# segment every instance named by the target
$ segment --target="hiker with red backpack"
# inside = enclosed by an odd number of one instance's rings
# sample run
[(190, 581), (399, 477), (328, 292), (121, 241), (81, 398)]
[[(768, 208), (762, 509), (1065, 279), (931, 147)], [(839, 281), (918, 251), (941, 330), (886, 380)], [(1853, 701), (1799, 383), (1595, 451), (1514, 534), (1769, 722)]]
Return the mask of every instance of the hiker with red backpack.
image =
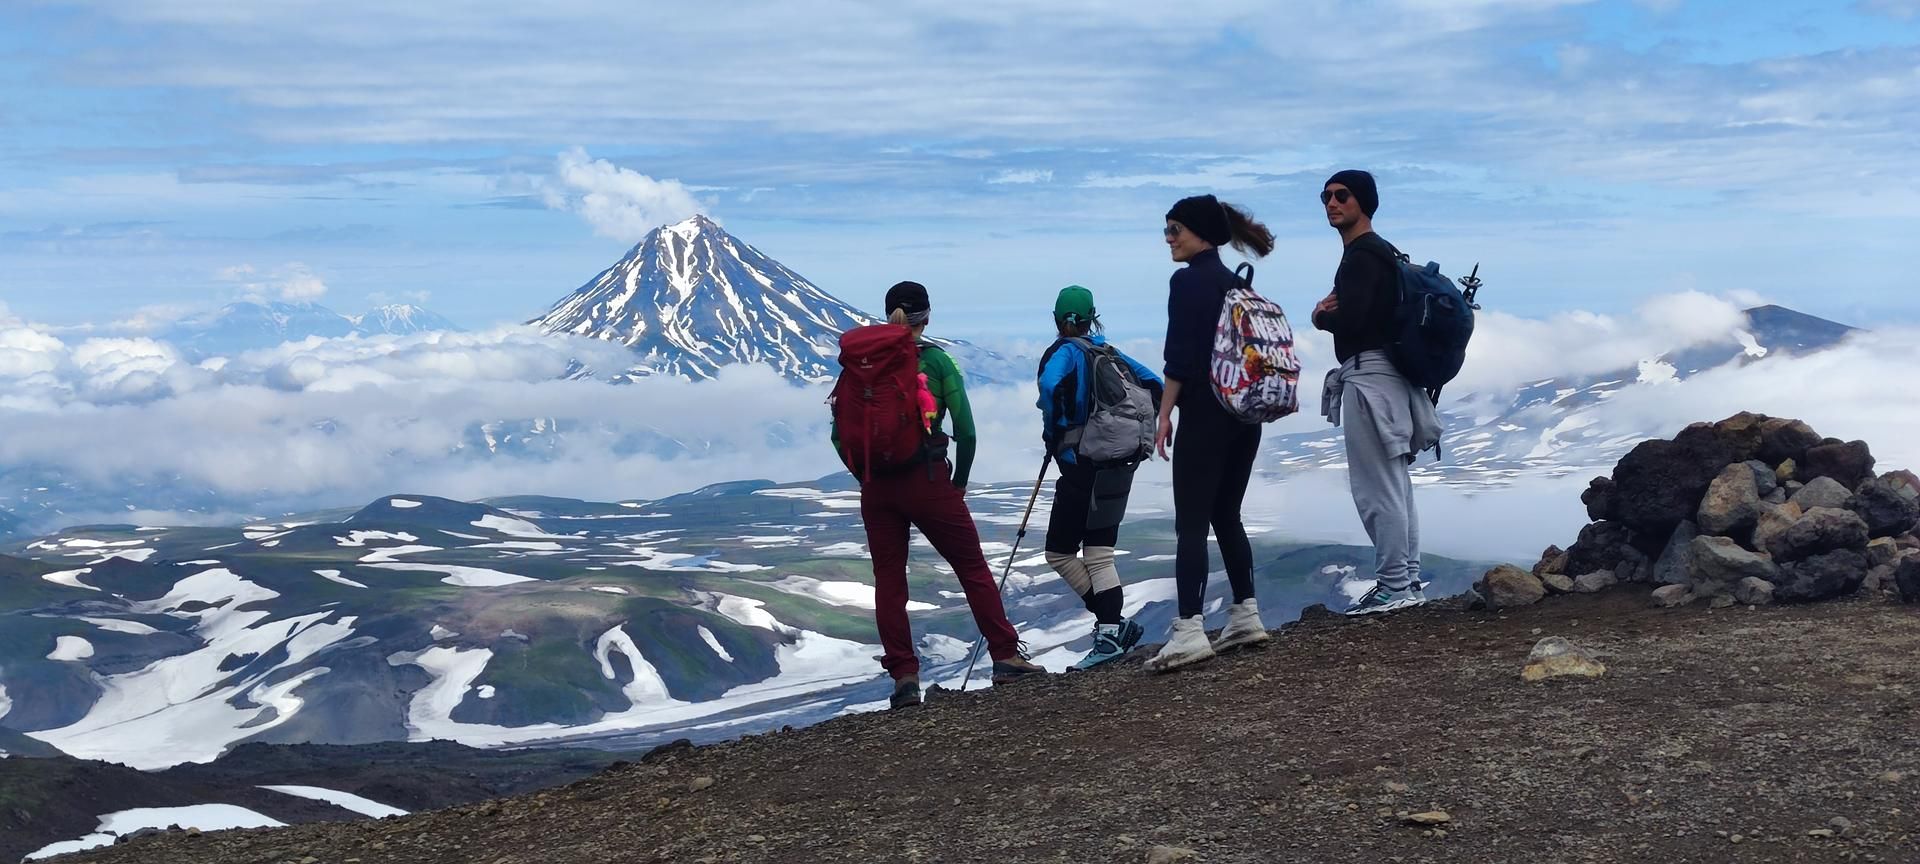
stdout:
[[(1435, 410), (1437, 385), (1429, 392), (1411, 381), (1402, 369), (1431, 364), (1409, 362), (1400, 349), (1420, 339), (1417, 333), (1402, 334), (1403, 277), (1401, 253), (1373, 231), (1371, 219), (1380, 204), (1375, 178), (1366, 171), (1342, 170), (1327, 180), (1320, 196), (1329, 225), (1340, 232), (1344, 248), (1331, 293), (1314, 308), (1314, 326), (1332, 334), (1339, 367), (1329, 372), (1323, 389), (1323, 415), (1343, 431), (1352, 498), (1376, 552), (1376, 584), (1345, 610), (1353, 616), (1386, 612), (1426, 604), (1421, 577), (1419, 523), (1409, 468), (1416, 454), (1438, 446), (1442, 429)], [(1471, 335), (1471, 311), (1457, 308), (1442, 311), (1465, 313), (1467, 335)], [(1419, 318), (1434, 320), (1432, 308), (1421, 308)], [(1444, 378), (1458, 371), (1459, 357), (1451, 365)], [(1462, 358), (1466, 337), (1460, 336), (1458, 348)]]
[(1044, 443), (1061, 470), (1055, 486), (1045, 544), (1045, 560), (1081, 598), (1095, 620), (1091, 651), (1071, 668), (1083, 671), (1124, 656), (1144, 634), (1141, 625), (1123, 615), (1124, 594), (1114, 557), (1136, 466), (1150, 457), (1162, 386), (1159, 376), (1105, 341), (1091, 291), (1075, 284), (1059, 291), (1052, 314), (1058, 337), (1040, 359), (1038, 381)]
[[(1261, 439), (1261, 423), (1291, 413), (1297, 406), (1298, 363), (1292, 356), (1292, 335), (1279, 308), (1250, 291), (1251, 265), (1242, 264), (1239, 274), (1222, 262), (1219, 247), (1229, 244), (1252, 257), (1263, 257), (1273, 249), (1273, 233), (1245, 212), (1208, 194), (1180, 199), (1166, 215), (1164, 234), (1172, 259), (1187, 265), (1171, 276), (1165, 354), (1165, 391), (1158, 416), (1154, 447), (1164, 459), (1170, 442), (1175, 505), (1177, 614), (1164, 647), (1147, 663), (1151, 671), (1166, 671), (1210, 659), (1219, 651), (1268, 639), (1255, 596), (1252, 549), (1240, 514)], [(1226, 626), (1210, 644), (1205, 634), (1203, 607), (1209, 572), (1208, 529), (1217, 540), (1232, 592)], [(1179, 413), (1177, 438), (1172, 415)]]
[[(926, 287), (911, 281), (896, 284), (885, 294), (889, 323), (852, 328), (840, 337), (842, 371), (830, 398), (834, 445), (844, 464), (860, 480), (861, 510), (874, 572), (876, 621), (883, 648), (882, 665), (895, 682), (890, 704), (895, 709), (920, 704), (919, 663), (907, 614), (909, 527), (917, 528), (954, 570), (993, 659), (993, 680), (997, 683), (1046, 671), (1023, 655), (1017, 634), (1007, 617), (964, 496), (975, 448), (975, 430), (961, 372), (947, 352), (922, 338), (931, 313)], [(953, 417), (953, 435), (941, 431), (948, 414)], [(947, 452), (950, 441), (957, 451), (951, 464)]]

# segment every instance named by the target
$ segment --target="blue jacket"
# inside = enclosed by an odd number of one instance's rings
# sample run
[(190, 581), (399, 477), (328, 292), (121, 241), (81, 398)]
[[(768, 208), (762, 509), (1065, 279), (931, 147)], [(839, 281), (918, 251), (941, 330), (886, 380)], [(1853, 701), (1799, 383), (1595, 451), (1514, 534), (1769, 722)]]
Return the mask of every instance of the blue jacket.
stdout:
[[(1069, 340), (1060, 338), (1043, 356), (1038, 375), (1039, 398), (1036, 402), (1043, 415), (1043, 437), (1049, 453), (1054, 453), (1063, 464), (1075, 464), (1075, 454), (1071, 448), (1062, 453), (1055, 450), (1063, 432), (1085, 423), (1090, 409), (1089, 377), (1090, 365), (1086, 352)], [(1137, 377), (1150, 391), (1156, 404), (1161, 399), (1162, 381), (1154, 372), (1122, 352), (1116, 352)], [(1087, 338), (1096, 345), (1106, 345), (1105, 337), (1096, 333)]]

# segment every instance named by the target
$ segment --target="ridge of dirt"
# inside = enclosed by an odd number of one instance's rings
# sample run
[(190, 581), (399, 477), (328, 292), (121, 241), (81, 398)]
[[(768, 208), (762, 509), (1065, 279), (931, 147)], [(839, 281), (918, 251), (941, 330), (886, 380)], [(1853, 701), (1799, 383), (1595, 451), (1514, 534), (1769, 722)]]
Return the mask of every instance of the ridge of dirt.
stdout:
[[(1522, 609), (1473, 612), (1427, 608), (1359, 622), (1315, 614), (1264, 643), (1170, 675), (1147, 676), (1136, 656), (1104, 670), (937, 698), (922, 708), (844, 718), (681, 753), (649, 764), (623, 763), (568, 786), (510, 799), (377, 821), (191, 835), (178, 832), (55, 860), (62, 862), (221, 864), (603, 864), (607, 862), (1142, 862), (1158, 844), (1192, 850), (1196, 864), (1267, 862), (1754, 862), (1920, 861), (1920, 608), (1863, 600), (1790, 607), (1649, 610), (1644, 585), (1592, 595), (1565, 595)], [(1544, 636), (1562, 636), (1598, 653), (1609, 668), (1602, 678), (1523, 683), (1519, 674), (1530, 647)], [(1408, 824), (1403, 813), (1446, 811), (1439, 829)]]

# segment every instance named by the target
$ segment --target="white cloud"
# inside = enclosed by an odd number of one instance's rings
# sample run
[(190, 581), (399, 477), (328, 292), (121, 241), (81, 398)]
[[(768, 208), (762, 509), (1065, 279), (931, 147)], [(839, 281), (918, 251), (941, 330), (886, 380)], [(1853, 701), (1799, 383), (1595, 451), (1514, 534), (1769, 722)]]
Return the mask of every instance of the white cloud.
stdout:
[(1053, 171), (1049, 169), (1025, 169), (1023, 170), (1004, 170), (988, 180), (988, 184), (1025, 184), (1048, 183), (1053, 180)]
[(597, 234), (630, 243), (637, 242), (653, 229), (705, 211), (684, 184), (677, 180), (659, 180), (601, 159), (591, 159), (583, 148), (573, 147), (557, 157), (554, 181), (559, 185), (545, 187), (543, 197), (549, 207), (574, 212), (591, 225)]
[(1742, 305), (1698, 291), (1654, 296), (1640, 305), (1632, 316), (1612, 316), (1577, 310), (1557, 313), (1545, 319), (1522, 318), (1492, 309), (1480, 312), (1464, 369), (1449, 389), (1458, 393), (1495, 390), (1550, 377), (1588, 375), (1633, 368), (1639, 361), (1700, 344), (1729, 340), (1745, 323)]
[(216, 272), (216, 277), (223, 281), (238, 283), (238, 293), (241, 299), (262, 302), (277, 300), (292, 303), (311, 303), (323, 298), (328, 289), (324, 281), (303, 263), (291, 262), (269, 271), (263, 272), (250, 263), (225, 267)]

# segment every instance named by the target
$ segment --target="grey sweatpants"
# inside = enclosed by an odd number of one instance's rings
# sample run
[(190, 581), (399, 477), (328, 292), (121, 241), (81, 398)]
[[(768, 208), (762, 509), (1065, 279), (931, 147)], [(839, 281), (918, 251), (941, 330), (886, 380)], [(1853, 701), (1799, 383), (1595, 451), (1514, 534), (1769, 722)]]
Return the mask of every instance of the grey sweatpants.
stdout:
[(1420, 580), (1420, 540), (1417, 509), (1413, 497), (1408, 458), (1391, 455), (1368, 411), (1366, 400), (1355, 396), (1351, 389), (1342, 404), (1344, 438), (1352, 497), (1367, 534), (1376, 548), (1376, 577), (1383, 586), (1398, 590)]
[(1438, 440), (1440, 428), (1430, 402), (1393, 369), (1389, 360), (1381, 352), (1365, 352), (1329, 375), (1327, 396), (1338, 403), (1325, 406), (1336, 411), (1343, 432), (1352, 496), (1365, 529), (1376, 550), (1376, 578), (1385, 587), (1398, 590), (1420, 581), (1420, 533), (1409, 468), (1414, 455)]

